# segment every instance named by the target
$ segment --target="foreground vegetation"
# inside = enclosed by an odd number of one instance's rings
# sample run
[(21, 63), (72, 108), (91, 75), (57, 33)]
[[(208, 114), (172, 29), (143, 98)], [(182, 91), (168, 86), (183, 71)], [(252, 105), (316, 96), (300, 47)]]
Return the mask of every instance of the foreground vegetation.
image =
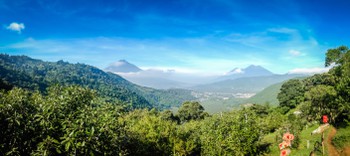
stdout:
[(344, 149), (346, 147), (350, 147), (350, 126), (346, 126), (348, 127), (341, 127), (338, 129), (336, 134), (332, 141), (335, 147), (340, 151)]
[(154, 109), (150, 110), (140, 110), (128, 111), (118, 105), (104, 102), (99, 99), (94, 91), (76, 86), (67, 87), (54, 86), (48, 89), (47, 95), (43, 95), (38, 92), (30, 92), (19, 88), (15, 88), (7, 92), (1, 92), (0, 104), (0, 135), (2, 136), (0, 144), (0, 152), (9, 155), (55, 155), (59, 154), (70, 155), (91, 155), (102, 154), (115, 155), (119, 154), (126, 155), (190, 155), (197, 154), (210, 155), (217, 154), (252, 155), (261, 152), (259, 144), (263, 132), (258, 127), (262, 126), (258, 119), (258, 114), (254, 111), (247, 109), (209, 117), (200, 104), (196, 102), (185, 102), (175, 116), (169, 111), (160, 112)]
[[(333, 142), (339, 149), (349, 145), (350, 137), (347, 130), (350, 114), (350, 50), (343, 46), (338, 48), (328, 50), (326, 58), (326, 66), (335, 65), (328, 73), (316, 75), (302, 80), (296, 79), (288, 81), (282, 85), (281, 91), (277, 97), (280, 103), (279, 107), (272, 107), (267, 104), (263, 105), (254, 104), (224, 113), (209, 115), (198, 102), (184, 102), (175, 114), (168, 110), (163, 111), (146, 107), (142, 110), (137, 107), (131, 107), (126, 103), (119, 100), (109, 100), (98, 90), (96, 91), (87, 86), (68, 85), (53, 85), (45, 89), (39, 88), (16, 87), (7, 81), (1, 80), (0, 105), (0, 153), (4, 155), (252, 155), (275, 154), (279, 152), (276, 148), (282, 140), (282, 133), (289, 132), (295, 135), (292, 145), (292, 151), (301, 155), (308, 154), (312, 151), (305, 147), (305, 139), (310, 140), (311, 146), (318, 139), (308, 134), (319, 125), (322, 115), (329, 115), (330, 123), (339, 129), (339, 133), (334, 137)], [(12, 81), (21, 84), (28, 84), (23, 77), (20, 82)], [(9, 73), (16, 77), (22, 75), (13, 71)], [(9, 72), (8, 68), (2, 67), (2, 70)], [(37, 85), (41, 82), (38, 78)]]

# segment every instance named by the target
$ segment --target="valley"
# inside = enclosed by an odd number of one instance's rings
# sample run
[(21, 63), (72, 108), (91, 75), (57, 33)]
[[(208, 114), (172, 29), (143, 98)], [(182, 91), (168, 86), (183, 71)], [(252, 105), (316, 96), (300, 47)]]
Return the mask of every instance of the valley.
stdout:
[[(278, 105), (277, 100), (277, 95), (279, 91), (279, 87), (264, 92), (271, 92), (269, 96), (254, 97), (265, 89), (293, 78), (305, 77), (307, 75), (299, 74), (275, 74), (261, 66), (251, 65), (245, 68), (236, 68), (222, 75), (208, 78), (206, 84), (191, 84), (191, 82), (182, 82), (176, 81), (177, 73), (150, 69), (143, 70), (139, 67), (125, 60), (120, 60), (111, 64), (104, 70), (120, 75), (124, 78), (132, 82), (142, 86), (146, 86), (164, 90), (175, 88), (188, 90), (194, 98), (194, 100), (201, 102), (201, 103), (209, 113), (216, 113), (231, 110), (235, 108), (239, 108), (241, 104), (258, 103), (262, 104), (269, 103), (274, 106)], [(171, 107), (177, 107), (180, 105), (174, 105)]]

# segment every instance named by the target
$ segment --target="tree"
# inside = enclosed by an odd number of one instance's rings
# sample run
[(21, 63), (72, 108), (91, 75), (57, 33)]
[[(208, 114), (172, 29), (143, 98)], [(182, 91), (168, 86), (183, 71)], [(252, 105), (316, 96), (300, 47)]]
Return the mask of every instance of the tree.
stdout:
[(200, 134), (202, 150), (201, 154), (204, 155), (259, 155), (259, 151), (258, 148), (262, 133), (258, 123), (257, 116), (253, 111), (246, 109), (241, 110), (229, 112), (230, 113), (216, 114), (209, 118), (205, 118), (202, 122), (201, 131), (201, 136)]
[(337, 97), (337, 104), (336, 106), (338, 110), (338, 117), (338, 122), (343, 122), (346, 120), (350, 119), (350, 65), (350, 51), (348, 47), (344, 46), (340, 46), (340, 47), (333, 49), (329, 49), (326, 54), (326, 58), (325, 65), (326, 67), (331, 65), (334, 64), (335, 66), (331, 69), (329, 73), (335, 76), (335, 83), (334, 85), (338, 96)]
[(349, 48), (345, 46), (340, 46), (340, 47), (333, 49), (331, 49), (327, 50), (325, 64), (326, 68), (327, 67), (333, 64), (333, 63), (336, 64), (343, 64), (344, 60), (343, 59), (344, 54), (348, 52), (349, 50)]
[(161, 119), (164, 120), (172, 121), (177, 123), (179, 122), (179, 118), (173, 114), (173, 112), (169, 110), (165, 110), (161, 112), (160, 115)]
[(5, 92), (0, 91), (0, 153), (7, 155), (28, 155), (30, 151), (34, 150), (36, 145), (40, 139), (37, 134), (42, 130), (39, 125), (39, 124), (35, 119), (35, 115), (38, 111), (36, 107), (35, 103), (41, 101), (41, 97), (39, 93), (31, 93), (25, 90), (17, 88), (15, 88), (5, 93)]
[(333, 49), (331, 49), (327, 50), (325, 64), (326, 68), (327, 67), (333, 64), (333, 63), (342, 65), (343, 64), (347, 61), (348, 61), (345, 55), (348, 53), (349, 53), (349, 48), (345, 46), (340, 46), (340, 47)]
[(328, 73), (325, 73), (321, 74), (316, 74), (303, 80), (302, 83), (303, 83), (305, 87), (305, 91), (309, 91), (312, 88), (318, 85), (325, 85), (334, 86), (336, 85), (337, 77), (333, 74)]
[(176, 123), (166, 120), (162, 120), (158, 112), (150, 111), (145, 109), (143, 110), (137, 110), (130, 112), (122, 119), (125, 124), (125, 129), (128, 137), (125, 143), (125, 150), (128, 154), (133, 155), (171, 155), (173, 147), (173, 141)]
[(314, 87), (309, 91), (307, 93), (306, 91), (305, 95), (307, 99), (311, 103), (310, 107), (311, 113), (315, 114), (316, 119), (321, 119), (322, 115), (329, 114), (331, 118), (331, 122), (334, 121), (338, 114), (336, 98), (337, 97), (337, 93), (334, 87), (333, 86), (319, 85)]
[(304, 100), (304, 90), (303, 85), (301, 81), (297, 79), (291, 79), (283, 84), (277, 97), (277, 98), (279, 101), (281, 107), (286, 107), (291, 109), (294, 108)]
[(118, 119), (124, 110), (117, 105), (104, 102), (96, 97), (95, 91), (88, 89), (75, 86), (67, 87), (53, 86), (48, 91), (47, 95), (43, 95), (38, 92), (32, 92), (17, 88), (15, 88), (7, 92), (0, 91), (0, 153), (6, 155), (118, 155), (125, 151), (122, 142), (126, 137), (123, 128)]
[(191, 120), (203, 119), (204, 117), (208, 115), (205, 111), (204, 113), (204, 107), (202, 106), (197, 102), (184, 102), (180, 108), (179, 108), (177, 116), (179, 117), (181, 122), (185, 122)]
[(14, 87), (12, 86), (6, 82), (1, 79), (0, 80), (0, 90), (2, 90), (2, 89), (6, 91), (10, 90)]

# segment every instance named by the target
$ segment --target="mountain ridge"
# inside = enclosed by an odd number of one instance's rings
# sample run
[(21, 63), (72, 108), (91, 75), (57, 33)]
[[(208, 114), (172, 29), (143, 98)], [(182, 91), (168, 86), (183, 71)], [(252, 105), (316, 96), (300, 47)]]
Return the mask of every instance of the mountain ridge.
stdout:
[(149, 69), (143, 70), (141, 69), (137, 66), (123, 59), (116, 62), (112, 63), (107, 67), (103, 70), (117, 74), (121, 76), (131, 82), (139, 85), (158, 89), (166, 89), (185, 88), (191, 85), (188, 84), (183, 82), (181, 82), (170, 78), (172, 73), (173, 74), (174, 74), (171, 70), (167, 71), (160, 70), (156, 69)]
[(129, 62), (124, 59), (122, 59), (116, 62), (112, 63), (103, 70), (115, 73), (130, 73), (139, 72), (143, 70), (141, 69), (137, 66)]
[(273, 84), (277, 83), (282, 82), (289, 79), (298, 77), (302, 77), (302, 75), (296, 74), (288, 74), (280, 75), (277, 74), (268, 76), (246, 77), (242, 77), (234, 79), (228, 79), (208, 84), (200, 85), (190, 88), (196, 91), (209, 92), (230, 93), (256, 93), (261, 91), (267, 87)]
[[(154, 107), (157, 108), (170, 107), (174, 105), (178, 106), (182, 104), (184, 101), (193, 100), (194, 98), (188, 90), (158, 90), (133, 84), (116, 74), (109, 72), (105, 72), (95, 67), (88, 65), (78, 63), (74, 64), (62, 61), (54, 62), (47, 62), (25, 56), (12, 56), (5, 54), (0, 54), (0, 75), (1, 83), (28, 89), (33, 90), (38, 90), (45, 92), (47, 87), (55, 84), (62, 85), (77, 85), (95, 90), (108, 101), (113, 100), (118, 100), (130, 105), (134, 108), (150, 108)], [(173, 99), (169, 99), (169, 97), (173, 97)]]
[(223, 76), (217, 78), (217, 81), (227, 80), (231, 79), (235, 79), (245, 77), (251, 77), (266, 76), (277, 75), (275, 74), (263, 67), (259, 65), (250, 65), (245, 68), (235, 68), (228, 72)]
[[(106, 66), (105, 71), (113, 72), (134, 83), (139, 85), (144, 86), (160, 89), (183, 88), (190, 89), (194, 86), (199, 86), (191, 82), (183, 82), (173, 78), (179, 73), (173, 72), (165, 72), (161, 70), (156, 70), (152, 69), (142, 70), (137, 66), (125, 60), (119, 60), (119, 61), (112, 63), (107, 67)], [(220, 76), (212, 79), (210, 82), (219, 82), (225, 80), (230, 80), (239, 78), (250, 77), (268, 76), (277, 75), (259, 65), (250, 65), (245, 68), (235, 68), (228, 72), (224, 76)], [(208, 84), (207, 82), (203, 85)]]

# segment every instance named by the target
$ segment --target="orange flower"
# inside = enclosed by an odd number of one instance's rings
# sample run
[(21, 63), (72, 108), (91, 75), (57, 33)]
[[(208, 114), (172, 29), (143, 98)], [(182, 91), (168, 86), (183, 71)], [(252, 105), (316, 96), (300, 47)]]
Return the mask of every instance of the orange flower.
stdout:
[(280, 155), (281, 156), (287, 156), (291, 153), (290, 149), (283, 149), (285, 150), (281, 150)]
[(286, 150), (282, 150), (280, 155), (282, 156), (286, 156), (287, 155), (287, 151)]
[(281, 150), (287, 148), (289, 145), (290, 147), (290, 142), (288, 141), (283, 141), (283, 142), (279, 144), (279, 149)]
[(283, 145), (283, 143), (280, 143), (279, 146), (280, 151), (281, 150), (285, 148)]
[(288, 140), (289, 141), (294, 140), (294, 135), (289, 133), (290, 132), (285, 133), (283, 136), (283, 140)]

